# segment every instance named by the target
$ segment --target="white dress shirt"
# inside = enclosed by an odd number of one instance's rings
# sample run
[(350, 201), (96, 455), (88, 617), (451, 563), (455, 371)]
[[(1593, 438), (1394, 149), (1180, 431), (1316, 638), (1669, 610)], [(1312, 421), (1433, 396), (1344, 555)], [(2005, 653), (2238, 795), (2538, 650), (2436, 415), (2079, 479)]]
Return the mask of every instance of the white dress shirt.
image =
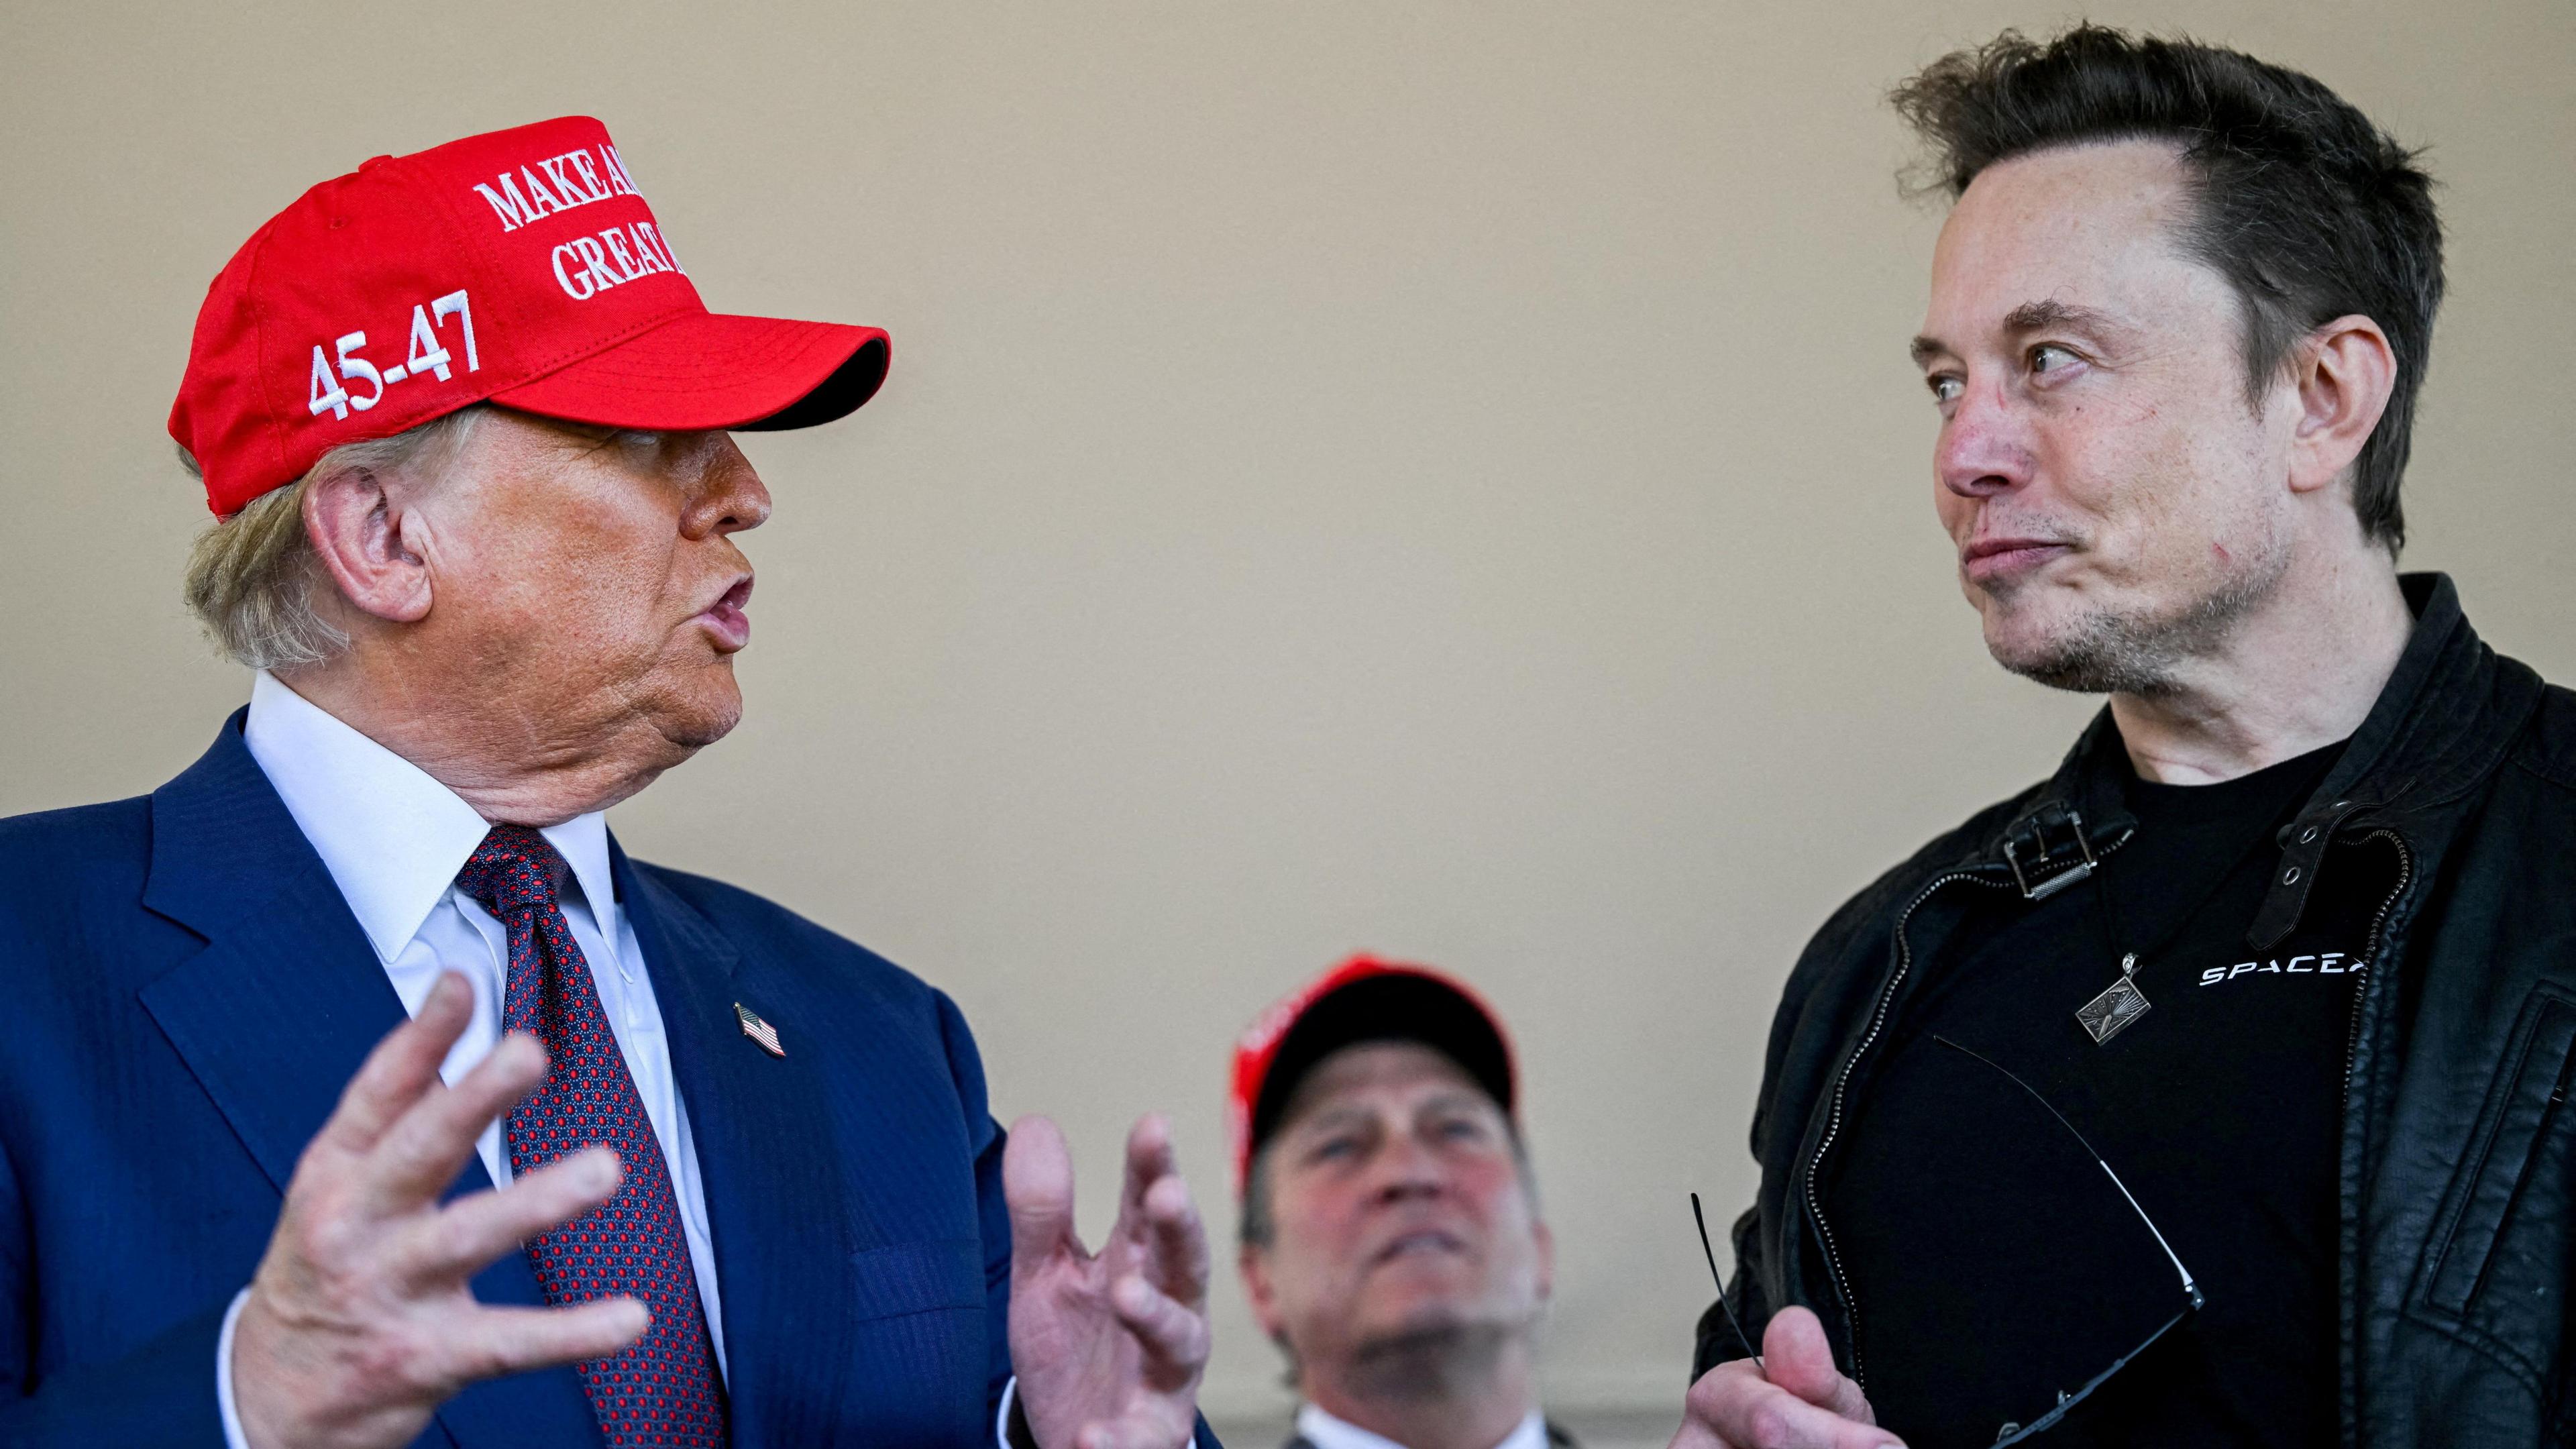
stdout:
[[(452, 1085), (491, 1051), (499, 1039), (509, 950), (503, 925), (456, 887), (455, 878), (491, 827), (471, 806), (425, 772), (300, 696), (263, 670), (255, 676), (245, 732), (246, 744), (358, 920), (406, 1011), (415, 1015), (443, 971), (459, 971), (474, 989), (472, 1020), (441, 1066), (441, 1078)], [(724, 1333), (702, 1182), (687, 1116), (672, 1075), (661, 1016), (631, 923), (614, 898), (604, 816), (594, 811), (540, 832), (569, 863), (572, 878), (560, 901), (669, 1169), (719, 1374), (725, 1371)], [(218, 1394), (230, 1449), (247, 1449), (232, 1401), (231, 1343), (246, 1288), (226, 1315), (218, 1350)], [(496, 1186), (512, 1181), (511, 1165), (497, 1120), (477, 1139), (478, 1156)]]
[[(1316, 1449), (1407, 1449), (1401, 1444), (1341, 1420), (1311, 1403), (1301, 1407), (1296, 1419), (1296, 1431)], [(1547, 1449), (1548, 1441), (1543, 1414), (1534, 1409), (1492, 1449)]]

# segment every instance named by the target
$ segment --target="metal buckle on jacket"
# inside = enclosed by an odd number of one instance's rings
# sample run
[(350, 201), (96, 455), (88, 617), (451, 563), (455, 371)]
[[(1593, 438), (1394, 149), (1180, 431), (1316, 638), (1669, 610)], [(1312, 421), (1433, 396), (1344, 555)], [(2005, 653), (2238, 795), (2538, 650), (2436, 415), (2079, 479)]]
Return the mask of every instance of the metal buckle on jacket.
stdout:
[[(2017, 824), (2004, 841), (2004, 856), (2025, 899), (2035, 903), (2090, 876), (2098, 862), (2091, 851), (2080, 812), (2070, 807), (2045, 807)], [(2059, 855), (2059, 848), (2049, 841), (2050, 811), (2062, 814), (2077, 857), (2054, 872), (2032, 880), (2032, 873), (2046, 869)], [(2026, 871), (2018, 849), (2026, 840), (2036, 852)]]

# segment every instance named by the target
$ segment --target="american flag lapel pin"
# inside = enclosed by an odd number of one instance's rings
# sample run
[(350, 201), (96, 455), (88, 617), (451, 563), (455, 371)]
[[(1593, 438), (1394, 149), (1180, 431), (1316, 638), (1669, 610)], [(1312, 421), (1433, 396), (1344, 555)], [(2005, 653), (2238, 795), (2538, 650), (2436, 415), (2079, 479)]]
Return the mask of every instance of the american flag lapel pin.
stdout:
[(772, 1056), (782, 1058), (785, 1054), (776, 1029), (756, 1013), (737, 1002), (734, 1007), (743, 1034)]

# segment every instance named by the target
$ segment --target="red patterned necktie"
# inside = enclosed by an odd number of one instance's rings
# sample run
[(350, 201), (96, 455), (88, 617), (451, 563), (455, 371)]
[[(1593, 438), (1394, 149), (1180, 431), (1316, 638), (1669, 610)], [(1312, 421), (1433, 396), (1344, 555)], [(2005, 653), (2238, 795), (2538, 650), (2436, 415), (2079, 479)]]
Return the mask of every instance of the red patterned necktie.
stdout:
[(536, 1091), (507, 1115), (504, 1132), (514, 1175), (526, 1175), (584, 1147), (605, 1142), (616, 1150), (624, 1172), (616, 1193), (601, 1207), (533, 1240), (527, 1247), (547, 1303), (576, 1304), (632, 1295), (649, 1306), (653, 1322), (643, 1338), (614, 1356), (576, 1365), (609, 1446), (677, 1446), (712, 1449), (727, 1442), (726, 1414), (669, 1169), (598, 996), (591, 972), (558, 904), (562, 858), (534, 828), (494, 825), (457, 877), (457, 885), (505, 926), (509, 948), (502, 1026), (538, 1036), (549, 1056), (548, 1074)]

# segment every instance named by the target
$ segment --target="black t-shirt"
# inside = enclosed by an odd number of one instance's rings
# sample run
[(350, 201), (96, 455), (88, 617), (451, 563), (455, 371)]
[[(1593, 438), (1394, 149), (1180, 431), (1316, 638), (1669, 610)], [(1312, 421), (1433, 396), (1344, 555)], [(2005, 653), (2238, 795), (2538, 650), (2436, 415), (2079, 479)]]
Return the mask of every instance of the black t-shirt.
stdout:
[[(2338, 1156), (2348, 1042), (2373, 912), (2395, 878), (2396, 855), (2383, 844), (2340, 846), (2323, 860), (2301, 925), (2273, 950), (2255, 952), (2245, 938), (2280, 858), (2277, 837), (2341, 755), (2340, 744), (2219, 785), (2122, 784), (2138, 828), (2087, 880), (2037, 903), (1989, 892), (1923, 973), (1852, 1099), (1849, 1133), (1826, 1165), (1820, 1203), (1854, 1297), (1863, 1382), (1880, 1421), (1919, 1449), (1992, 1445), (2004, 1423), (2028, 1423), (2136, 1348), (2187, 1301), (2174, 1258), (2196, 1279), (2206, 1301), (2045, 1435), (2048, 1444), (2330, 1444), (2337, 1431)], [(2098, 1044), (2076, 1013), (2117, 980), (2127, 952), (2149, 1010)], [(1992, 1059), (2046, 1099), (2045, 1107), (2001, 1073), (1936, 1036)], [(2171, 1256), (2119, 1193), (2122, 1185), (2163, 1235)], [(2118, 1177), (2116, 1186), (2067, 1128), (2071, 1125)]]

